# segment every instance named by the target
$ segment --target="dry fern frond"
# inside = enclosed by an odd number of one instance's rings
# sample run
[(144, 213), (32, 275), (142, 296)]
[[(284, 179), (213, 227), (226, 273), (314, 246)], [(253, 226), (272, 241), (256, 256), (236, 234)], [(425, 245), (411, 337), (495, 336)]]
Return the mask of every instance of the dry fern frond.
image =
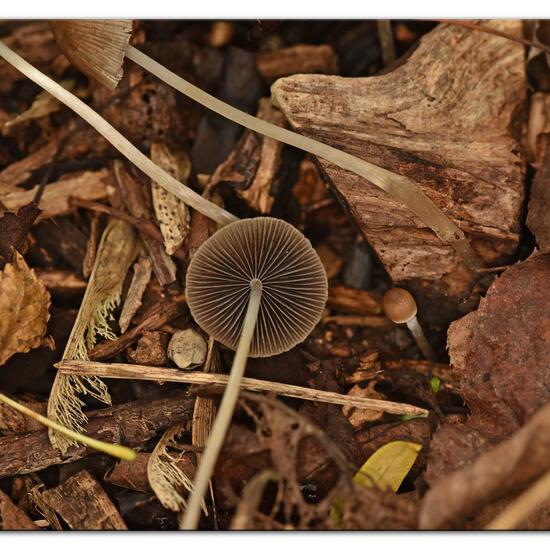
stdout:
[[(106, 228), (100, 242), (94, 267), (77, 317), (64, 352), (63, 359), (87, 360), (87, 350), (94, 346), (98, 336), (109, 339), (116, 338), (109, 324), (112, 319), (112, 311), (119, 305), (122, 286), (126, 274), (138, 251), (138, 238), (133, 228), (121, 220), (113, 220)], [(110, 404), (111, 400), (106, 385), (97, 377), (66, 375), (58, 373), (52, 387), (48, 404), (48, 417), (53, 420), (78, 432), (83, 432), (87, 418), (83, 410), (84, 403), (78, 395), (89, 395), (106, 404)], [(75, 442), (50, 429), (49, 435), (52, 446), (64, 452)]]

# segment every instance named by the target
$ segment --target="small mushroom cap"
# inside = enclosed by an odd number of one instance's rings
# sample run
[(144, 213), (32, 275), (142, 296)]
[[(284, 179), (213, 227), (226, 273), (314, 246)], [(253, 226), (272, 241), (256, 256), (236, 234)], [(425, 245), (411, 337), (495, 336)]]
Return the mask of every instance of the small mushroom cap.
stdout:
[(229, 348), (235, 350), (238, 344), (247, 308), (251, 281), (258, 279), (262, 284), (262, 295), (258, 317), (250, 350), (250, 357), (264, 357), (283, 353), (304, 340), (311, 332), (321, 317), (327, 298), (327, 279), (322, 263), (310, 243), (296, 228), (284, 221), (268, 217), (235, 221), (217, 232), (198, 249), (189, 266), (186, 282), (187, 301), (194, 319), (202, 329)]
[(116, 88), (123, 74), (122, 68), (132, 31), (132, 20), (116, 20), (64, 20), (50, 21), (50, 25), (59, 48), (71, 62), (76, 67), (89, 77), (112, 89)]
[(386, 292), (383, 298), (382, 303), (383, 308), (386, 315), (390, 320), (397, 324), (406, 323), (416, 316), (417, 312), (417, 305), (411, 293), (402, 288), (392, 288)]

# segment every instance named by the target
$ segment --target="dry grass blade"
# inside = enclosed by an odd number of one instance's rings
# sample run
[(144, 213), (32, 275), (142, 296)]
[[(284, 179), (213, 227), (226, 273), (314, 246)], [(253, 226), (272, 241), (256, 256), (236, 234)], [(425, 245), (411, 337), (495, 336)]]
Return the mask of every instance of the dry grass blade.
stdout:
[[(95, 264), (76, 320), (70, 335), (63, 355), (63, 359), (86, 359), (88, 349), (94, 346), (98, 336), (112, 340), (115, 336), (109, 325), (112, 310), (119, 304), (122, 286), (126, 273), (136, 256), (138, 249), (138, 239), (132, 227), (122, 221), (114, 220), (108, 225), (103, 234), (98, 250)], [(104, 403), (110, 404), (110, 396), (104, 383), (97, 376), (68, 376), (58, 373), (52, 387), (48, 404), (48, 417), (57, 422), (77, 432), (82, 432), (87, 419), (82, 409), (83, 403), (78, 394), (90, 395)], [(50, 430), (50, 439), (53, 446), (65, 452), (74, 441)]]
[[(69, 361), (61, 361), (56, 365), (60, 373), (74, 373), (79, 372), (104, 378), (133, 379), (217, 386), (224, 387), (229, 379), (228, 375), (197, 372), (183, 372), (168, 368), (150, 367), (143, 365), (115, 363), (109, 364), (97, 362), (81, 361)], [(428, 410), (415, 406), (403, 403), (357, 397), (292, 385), (249, 378), (244, 377), (241, 384), (242, 389), (257, 392), (271, 392), (281, 395), (301, 399), (382, 411), (392, 414), (401, 415), (428, 415)]]

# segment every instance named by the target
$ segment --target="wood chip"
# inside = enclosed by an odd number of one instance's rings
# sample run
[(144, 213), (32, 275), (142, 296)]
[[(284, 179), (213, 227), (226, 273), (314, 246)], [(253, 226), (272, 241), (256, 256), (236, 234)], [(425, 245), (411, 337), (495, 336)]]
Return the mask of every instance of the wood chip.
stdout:
[(123, 530), (127, 529), (126, 525), (119, 513), (105, 491), (97, 481), (88, 471), (83, 470), (57, 487), (43, 492), (43, 497), (46, 503), (74, 530)]
[(24, 511), (15, 506), (6, 494), (0, 490), (0, 530), (8, 531), (11, 530), (34, 530), (38, 529), (34, 523), (27, 515)]

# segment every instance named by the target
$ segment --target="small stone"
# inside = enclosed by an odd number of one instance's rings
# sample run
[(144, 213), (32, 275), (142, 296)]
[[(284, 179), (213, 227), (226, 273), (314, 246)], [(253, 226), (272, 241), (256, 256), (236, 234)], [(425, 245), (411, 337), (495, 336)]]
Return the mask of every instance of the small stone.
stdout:
[(202, 336), (192, 329), (185, 329), (177, 332), (173, 334), (168, 347), (168, 356), (179, 368), (188, 370), (193, 369), (204, 363), (207, 352), (207, 344)]

